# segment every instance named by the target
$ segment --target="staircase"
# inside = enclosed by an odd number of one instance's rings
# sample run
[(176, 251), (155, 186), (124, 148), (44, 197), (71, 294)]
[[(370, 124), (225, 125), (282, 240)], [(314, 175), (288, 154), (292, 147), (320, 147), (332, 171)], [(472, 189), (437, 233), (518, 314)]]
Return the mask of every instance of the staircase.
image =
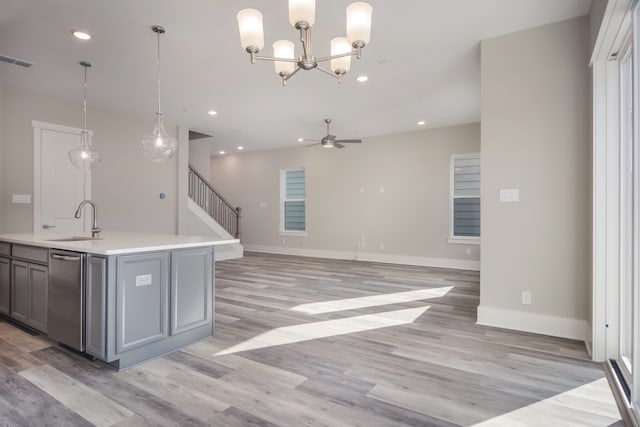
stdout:
[[(215, 190), (211, 184), (194, 169), (192, 165), (189, 165), (188, 184), (188, 191), (189, 199), (188, 208), (203, 226), (204, 225), (211, 234), (215, 234), (221, 238), (235, 239), (240, 239), (240, 213), (241, 209), (230, 204), (220, 193)], [(243, 251), (241, 244), (223, 245), (216, 248), (216, 261), (227, 259), (242, 257)]]

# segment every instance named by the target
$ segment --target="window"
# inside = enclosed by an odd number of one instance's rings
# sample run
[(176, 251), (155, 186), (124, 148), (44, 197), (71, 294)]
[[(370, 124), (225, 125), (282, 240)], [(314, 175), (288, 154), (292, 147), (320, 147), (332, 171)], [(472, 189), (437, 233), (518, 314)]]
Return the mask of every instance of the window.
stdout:
[(305, 169), (297, 169), (281, 170), (281, 231), (288, 232), (306, 232), (305, 193)]
[(480, 154), (476, 154), (456, 155), (452, 156), (451, 165), (451, 212), (452, 214), (450, 243), (479, 243), (480, 231)]

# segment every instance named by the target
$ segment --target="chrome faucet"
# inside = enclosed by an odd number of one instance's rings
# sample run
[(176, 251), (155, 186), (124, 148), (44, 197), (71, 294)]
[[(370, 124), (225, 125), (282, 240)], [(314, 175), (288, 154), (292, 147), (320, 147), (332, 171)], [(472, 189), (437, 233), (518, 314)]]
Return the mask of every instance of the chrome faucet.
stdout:
[(92, 238), (97, 238), (99, 234), (102, 230), (98, 227), (97, 222), (97, 215), (96, 206), (94, 202), (90, 200), (83, 200), (79, 205), (74, 215), (75, 218), (81, 218), (81, 211), (84, 206), (88, 204), (92, 206), (93, 210), (93, 225), (91, 230)]

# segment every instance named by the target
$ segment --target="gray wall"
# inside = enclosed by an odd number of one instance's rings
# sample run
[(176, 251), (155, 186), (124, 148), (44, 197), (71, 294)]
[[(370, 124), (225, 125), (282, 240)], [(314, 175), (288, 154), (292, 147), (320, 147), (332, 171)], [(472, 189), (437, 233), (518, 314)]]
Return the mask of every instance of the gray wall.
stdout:
[[(360, 253), (372, 253), (382, 257), (391, 255), (470, 261), (479, 261), (480, 246), (447, 243), (449, 228), (449, 167), (452, 154), (480, 152), (480, 125), (475, 124), (367, 138), (362, 144), (351, 144), (342, 150), (317, 147), (299, 147), (212, 157), (211, 168), (212, 183), (233, 204), (242, 208), (241, 237), (248, 250), (255, 245), (267, 247), (339, 252), (355, 258), (357, 244), (365, 237), (365, 248), (359, 248)], [(307, 237), (280, 236), (279, 231), (279, 175), (281, 169), (306, 167), (307, 213)]]
[(609, 0), (592, 0), (590, 12), (590, 47), (589, 52), (593, 51), (593, 50), (602, 21)]
[[(93, 108), (88, 104), (88, 126), (94, 133), (94, 148), (102, 153), (102, 160), (93, 173), (92, 195), (98, 206), (99, 224), (105, 230), (175, 233), (177, 226), (177, 175), (175, 158), (166, 163), (152, 163), (145, 158), (138, 148), (139, 137), (152, 132), (154, 112), (150, 110), (148, 118), (138, 119), (112, 112)], [(36, 94), (20, 89), (5, 87), (0, 116), (4, 121), (0, 141), (4, 152), (1, 160), (4, 187), (0, 189), (4, 208), (0, 229), (4, 232), (32, 232), (33, 206), (9, 203), (13, 193), (33, 194), (33, 132), (31, 121), (35, 120), (69, 126), (82, 127), (81, 99), (71, 103)], [(159, 198), (160, 192), (167, 193), (164, 201)]]
[[(524, 313), (524, 320), (569, 319), (564, 327), (559, 320), (557, 328), (570, 327), (588, 319), (590, 286), (589, 219), (590, 145), (589, 74), (589, 25), (588, 16), (482, 41), (481, 45), (482, 177), (482, 237), (481, 284), (479, 318), (484, 309), (512, 310), (513, 317)], [(520, 189), (520, 203), (499, 202), (499, 189)], [(533, 304), (521, 305), (521, 293), (524, 289), (533, 293)], [(514, 319), (505, 318), (501, 326), (512, 327)], [(539, 325), (531, 324), (529, 330), (540, 332)]]

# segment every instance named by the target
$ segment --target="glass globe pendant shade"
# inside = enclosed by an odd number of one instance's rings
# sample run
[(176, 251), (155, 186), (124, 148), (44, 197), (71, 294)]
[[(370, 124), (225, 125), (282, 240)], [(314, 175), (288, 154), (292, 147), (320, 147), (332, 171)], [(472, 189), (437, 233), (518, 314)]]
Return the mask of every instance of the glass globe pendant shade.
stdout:
[(87, 88), (87, 69), (91, 67), (91, 63), (84, 61), (80, 61), (79, 63), (84, 69), (83, 103), (83, 127), (80, 136), (80, 143), (78, 147), (68, 152), (68, 156), (73, 165), (80, 170), (89, 170), (94, 168), (101, 159), (101, 156), (99, 152), (92, 150), (91, 134), (86, 130), (87, 116), (87, 104), (86, 100)]
[(81, 139), (80, 145), (76, 148), (68, 152), (68, 156), (73, 165), (80, 170), (92, 170), (101, 159), (100, 153), (91, 149), (91, 143), (89, 131), (83, 130), (80, 135)]
[(169, 135), (165, 129), (163, 121), (163, 115), (160, 113), (156, 113), (156, 118), (153, 133), (150, 135), (143, 137), (140, 143), (140, 147), (145, 156), (154, 162), (162, 162), (171, 158), (177, 150), (177, 140)]

